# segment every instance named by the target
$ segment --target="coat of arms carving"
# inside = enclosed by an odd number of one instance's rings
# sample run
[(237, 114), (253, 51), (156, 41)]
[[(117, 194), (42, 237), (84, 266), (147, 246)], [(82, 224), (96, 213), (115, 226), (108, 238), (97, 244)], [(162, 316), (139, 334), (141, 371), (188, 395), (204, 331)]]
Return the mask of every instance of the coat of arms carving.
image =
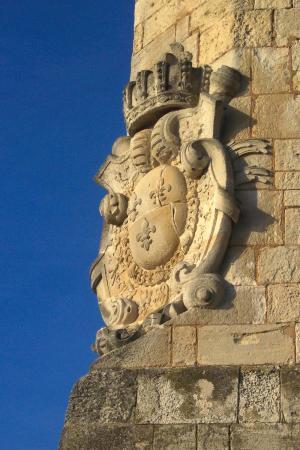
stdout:
[[(100, 309), (107, 326), (98, 336), (98, 351), (104, 353), (116, 345), (126, 342), (151, 320), (161, 323), (191, 308), (216, 308), (223, 298), (224, 282), (218, 272), (229, 242), (233, 225), (239, 218), (239, 209), (235, 200), (234, 160), (250, 153), (269, 153), (269, 144), (264, 141), (250, 141), (227, 144), (220, 142), (223, 109), (240, 90), (241, 75), (235, 70), (224, 65), (214, 73), (209, 66), (192, 67), (192, 56), (179, 44), (173, 44), (170, 51), (153, 67), (138, 73), (135, 80), (128, 84), (124, 92), (124, 113), (129, 136), (116, 139), (111, 153), (96, 175), (95, 180), (107, 189), (108, 193), (100, 203), (100, 212), (105, 220), (99, 254), (91, 269), (92, 286), (98, 297)], [(268, 184), (271, 174), (255, 165), (238, 174), (237, 183), (246, 183), (257, 179)]]

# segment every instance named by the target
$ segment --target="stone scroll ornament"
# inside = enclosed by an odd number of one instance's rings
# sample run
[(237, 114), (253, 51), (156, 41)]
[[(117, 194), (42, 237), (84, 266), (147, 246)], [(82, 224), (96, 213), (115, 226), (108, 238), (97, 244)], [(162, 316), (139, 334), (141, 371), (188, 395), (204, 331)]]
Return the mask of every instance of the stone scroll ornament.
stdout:
[(108, 193), (100, 203), (100, 210), (104, 223), (99, 255), (91, 269), (92, 287), (97, 294), (102, 315), (107, 326), (97, 333), (95, 348), (101, 355), (141, 335), (150, 326), (162, 323), (191, 308), (218, 308), (224, 297), (224, 281), (218, 273), (231, 236), (233, 226), (239, 219), (239, 209), (235, 200), (235, 184), (246, 184), (252, 181), (269, 182), (271, 173), (257, 166), (237, 165), (240, 169), (234, 174), (234, 161), (253, 153), (264, 154), (270, 151), (268, 142), (255, 140), (226, 144), (221, 141), (222, 116), (225, 108), (240, 89), (241, 75), (235, 70), (224, 65), (215, 72), (208, 66), (192, 68), (192, 55), (184, 50), (181, 44), (171, 44), (171, 50), (153, 67), (138, 73), (135, 80), (127, 85), (124, 92), (124, 113), (129, 136), (118, 138), (113, 145), (111, 153), (96, 175), (95, 181), (107, 189)]

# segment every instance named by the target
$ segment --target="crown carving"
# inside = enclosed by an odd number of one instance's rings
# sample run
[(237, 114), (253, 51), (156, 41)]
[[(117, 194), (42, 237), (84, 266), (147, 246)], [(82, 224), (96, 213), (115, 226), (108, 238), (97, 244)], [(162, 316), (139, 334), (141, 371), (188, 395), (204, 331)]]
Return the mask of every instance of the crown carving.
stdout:
[(185, 51), (181, 44), (176, 43), (171, 45), (171, 52), (164, 55), (151, 69), (138, 72), (135, 80), (128, 83), (124, 90), (124, 113), (127, 129), (130, 135), (142, 129), (150, 127), (163, 115), (170, 111), (196, 106), (198, 101), (199, 95), (201, 90), (208, 90), (211, 69), (206, 66), (195, 69), (192, 65), (192, 54)]

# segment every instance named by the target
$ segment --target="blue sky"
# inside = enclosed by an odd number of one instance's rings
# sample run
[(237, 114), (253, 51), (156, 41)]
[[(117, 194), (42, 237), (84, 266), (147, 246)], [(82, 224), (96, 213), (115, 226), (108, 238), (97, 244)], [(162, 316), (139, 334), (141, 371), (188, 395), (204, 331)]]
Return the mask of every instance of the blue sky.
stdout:
[(89, 350), (96, 332), (101, 325), (96, 299), (89, 286), (89, 265), (96, 256), (101, 228), (98, 205), (103, 192), (91, 179), (109, 151), (115, 138), (125, 133), (122, 114), (122, 90), (129, 76), (133, 21), (133, 0), (102, 1), (97, 0), (2, 0), (0, 8), (2, 27), (0, 43), (1, 113), (0, 125), (1, 163), (1, 218), (0, 222), (2, 263), (0, 270), (1, 294), (0, 339), (1, 350), (0, 450), (33, 450), (56, 449), (72, 384), (89, 369), (89, 365), (97, 356)]

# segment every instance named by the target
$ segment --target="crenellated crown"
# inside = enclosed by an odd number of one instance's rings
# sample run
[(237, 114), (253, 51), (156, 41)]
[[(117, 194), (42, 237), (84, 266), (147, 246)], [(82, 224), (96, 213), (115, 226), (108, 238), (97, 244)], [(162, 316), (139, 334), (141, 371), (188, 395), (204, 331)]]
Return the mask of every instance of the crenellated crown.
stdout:
[(200, 91), (208, 90), (211, 70), (208, 66), (197, 68), (192, 68), (192, 54), (185, 51), (181, 44), (176, 43), (171, 45), (171, 52), (165, 54), (150, 70), (143, 70), (137, 73), (135, 81), (130, 81), (125, 88), (124, 93), (124, 114), (128, 133), (132, 135), (139, 130), (153, 126), (160, 117), (168, 112), (173, 110), (192, 107), (197, 105)]

